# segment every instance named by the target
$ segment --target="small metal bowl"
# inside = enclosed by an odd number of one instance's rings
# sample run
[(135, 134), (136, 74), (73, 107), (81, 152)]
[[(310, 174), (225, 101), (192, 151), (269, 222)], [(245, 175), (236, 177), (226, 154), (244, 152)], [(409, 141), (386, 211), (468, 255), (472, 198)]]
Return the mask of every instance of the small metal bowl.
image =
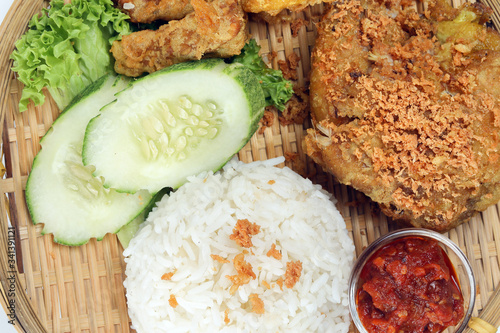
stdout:
[(433, 239), (437, 241), (447, 254), (451, 263), (455, 269), (459, 284), (464, 300), (464, 317), (456, 326), (447, 328), (444, 332), (461, 332), (465, 330), (469, 321), (474, 308), (476, 293), (476, 287), (474, 275), (470, 263), (465, 255), (456, 244), (442, 234), (425, 229), (410, 228), (398, 230), (387, 234), (376, 240), (365, 249), (358, 258), (354, 265), (349, 282), (349, 309), (353, 321), (360, 333), (367, 333), (358, 315), (357, 308), (357, 293), (361, 285), (359, 280), (362, 269), (373, 254), (385, 245), (402, 238), (414, 236)]

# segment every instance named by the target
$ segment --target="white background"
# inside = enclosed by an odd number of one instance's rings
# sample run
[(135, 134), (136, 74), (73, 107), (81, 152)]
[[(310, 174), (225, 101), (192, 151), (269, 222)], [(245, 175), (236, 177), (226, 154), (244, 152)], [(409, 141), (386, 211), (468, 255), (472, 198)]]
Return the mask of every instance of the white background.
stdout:
[[(2, 307), (0, 305), (0, 332), (3, 333), (13, 333), (18, 331), (11, 325), (7, 323), (8, 319)], [(10, 7), (13, 2), (13, 0), (0, 0), (0, 22), (2, 22)]]

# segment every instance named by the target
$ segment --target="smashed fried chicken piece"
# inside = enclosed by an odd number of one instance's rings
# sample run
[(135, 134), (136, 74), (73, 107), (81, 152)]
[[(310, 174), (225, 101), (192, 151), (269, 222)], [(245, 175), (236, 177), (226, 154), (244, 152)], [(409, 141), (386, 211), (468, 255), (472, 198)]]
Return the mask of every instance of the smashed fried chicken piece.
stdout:
[(293, 288), (298, 281), (301, 275), (302, 271), (302, 262), (298, 260), (297, 261), (293, 261), (287, 262), (286, 266), (286, 270), (284, 279), (284, 283), (287, 288)]
[(207, 3), (203, 0), (190, 0), (195, 11), (178, 21), (171, 21), (156, 30), (142, 30), (122, 37), (122, 41), (115, 41), (111, 48), (115, 60), (115, 72), (135, 78), (145, 72), (151, 73), (176, 63), (192, 60), (198, 60), (204, 57), (229, 57), (240, 53), (248, 37), (247, 30), (247, 20), (246, 16), (237, 0), (218, 0)]
[(233, 284), (230, 289), (230, 295), (234, 294), (240, 286), (244, 285), (250, 282), (251, 279), (256, 279), (256, 275), (253, 271), (252, 265), (246, 261), (244, 257), (246, 252), (244, 252), (234, 256), (233, 263), (237, 273), (237, 275), (228, 275), (226, 276)]
[(130, 21), (137, 23), (150, 23), (157, 20), (163, 20), (167, 21), (180, 19), (184, 17), (189, 13), (193, 11), (193, 8), (189, 0), (117, 0), (116, 3), (118, 8), (126, 14), (130, 16)]
[(334, 0), (324, 0), (326, 1), (318, 0), (242, 0), (243, 7), (246, 12), (257, 13), (265, 12), (269, 15), (274, 16), (278, 15), (282, 10), (288, 9), (294, 11), (300, 11), (304, 9), (308, 6), (319, 4), (325, 2), (331, 2)]
[(259, 297), (257, 294), (253, 293), (254, 294), (250, 294), (249, 299), (251, 303), (252, 308), (252, 312), (256, 313), (257, 314), (264, 314), (265, 312), (264, 303)]
[(500, 75), (500, 34), (483, 26), (488, 13), (484, 6), (467, 4), (458, 10), (439, 0), (430, 3), (426, 15), (419, 15), (409, 2), (368, 0), (339, 2), (326, 13), (318, 27), (318, 36), (313, 54), (310, 94), (314, 129), (309, 129), (306, 139), (307, 153), (314, 161), (333, 174), (343, 184), (351, 185), (377, 202), (384, 213), (395, 220), (443, 232), (469, 220), (476, 211), (481, 211), (500, 200), (500, 85), (496, 84)]
[(260, 226), (255, 223), (251, 223), (246, 219), (238, 219), (232, 234), (228, 237), (233, 240), (239, 245), (243, 247), (248, 248), (253, 246), (251, 239), (252, 236), (258, 234), (260, 231)]

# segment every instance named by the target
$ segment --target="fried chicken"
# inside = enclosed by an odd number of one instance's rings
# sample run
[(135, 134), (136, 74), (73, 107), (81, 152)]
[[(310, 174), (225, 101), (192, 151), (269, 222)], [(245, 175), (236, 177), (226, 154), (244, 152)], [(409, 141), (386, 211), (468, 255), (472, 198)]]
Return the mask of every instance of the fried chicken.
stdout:
[(500, 34), (483, 26), (490, 12), (483, 4), (467, 5), (456, 11), (444, 2), (431, 3), (424, 15), (419, 15), (408, 1), (351, 0), (337, 4), (325, 14), (318, 28), (318, 37), (313, 54), (310, 94), (314, 128), (309, 130), (305, 141), (308, 155), (332, 174), (342, 183), (353, 186), (379, 204), (382, 211), (394, 220), (443, 232), (469, 220), (474, 213), (483, 210), (500, 200)]
[(218, 0), (208, 3), (203, 0), (191, 0), (194, 11), (181, 20), (174, 20), (162, 26), (157, 30), (142, 30), (123, 37), (121, 41), (114, 41), (111, 50), (115, 59), (115, 72), (122, 74), (135, 77), (145, 72), (151, 73), (176, 63), (192, 60), (198, 60), (204, 57), (229, 57), (240, 53), (248, 37), (247, 28), (247, 18), (237, 0)]
[(125, 13), (130, 16), (130, 21), (138, 23), (150, 23), (156, 20), (177, 20), (183, 18), (189, 13), (193, 11), (193, 6), (191, 5), (189, 0), (116, 0), (117, 7)]
[(242, 0), (242, 6), (246, 12), (255, 13), (266, 13), (272, 16), (277, 16), (282, 10), (289, 9), (293, 11), (299, 11), (304, 9), (308, 6), (319, 4), (323, 2), (331, 2), (334, 0), (324, 0), (326, 1), (318, 0)]

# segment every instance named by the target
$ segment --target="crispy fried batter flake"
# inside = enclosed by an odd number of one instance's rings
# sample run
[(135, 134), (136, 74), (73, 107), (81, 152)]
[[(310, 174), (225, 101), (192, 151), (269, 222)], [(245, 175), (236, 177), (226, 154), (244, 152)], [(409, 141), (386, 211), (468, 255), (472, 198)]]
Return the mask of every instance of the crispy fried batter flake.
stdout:
[(245, 257), (245, 252), (242, 252), (234, 257), (233, 261), (234, 267), (238, 274), (236, 275), (228, 275), (226, 276), (233, 284), (230, 289), (230, 294), (234, 294), (240, 286), (248, 283), (252, 279), (256, 279), (256, 275), (253, 271), (252, 265), (245, 260), (244, 255)]
[(281, 125), (286, 126), (294, 123), (297, 124), (302, 124), (309, 116), (309, 96), (306, 90), (302, 87), (294, 86), (294, 93), (291, 98), (286, 104), (281, 116), (279, 117), (279, 121)]
[(224, 312), (224, 322), (226, 325), (230, 323), (229, 314), (229, 309), (226, 309)]
[(307, 172), (307, 168), (306, 164), (303, 159), (300, 158), (299, 154), (295, 152), (285, 151), (284, 154), (285, 159), (287, 162), (291, 162), (293, 170), (298, 173), (305, 178), (313, 178), (317, 170), (313, 169), (309, 172)]
[(290, 23), (290, 27), (291, 31), (293, 37), (297, 37), (300, 29), (304, 26), (308, 24), (309, 23), (305, 20), (301, 18), (297, 18)]
[(230, 235), (230, 239), (235, 241), (240, 246), (248, 248), (253, 246), (251, 239), (251, 236), (258, 234), (260, 231), (260, 226), (255, 223), (251, 223), (246, 219), (239, 219), (237, 222), (232, 235)]
[(176, 308), (178, 305), (178, 303), (176, 299), (175, 295), (171, 294), (169, 300), (169, 304), (172, 308)]
[(259, 297), (257, 294), (253, 293), (254, 294), (250, 294), (249, 299), (251, 303), (252, 307), (252, 312), (254, 312), (258, 314), (264, 314), (265, 312), (264, 303)]
[(293, 261), (287, 262), (287, 268), (285, 274), (284, 283), (287, 288), (293, 288), (293, 287), (298, 281), (301, 275), (302, 271), (302, 262), (298, 260), (297, 261)]
[(289, 161), (294, 162), (298, 157), (299, 159), (299, 154), (295, 152), (285, 152), (284, 155), (286, 161)]
[(261, 126), (259, 130), (258, 131), (259, 134), (263, 134), (266, 128), (268, 128), (272, 126), (274, 122), (274, 114), (271, 110), (272, 108), (276, 109), (275, 108), (274, 106), (267, 106), (265, 110), (262, 118), (260, 121)]
[(282, 255), (280, 251), (276, 249), (276, 244), (273, 243), (271, 246), (271, 248), (267, 253), (266, 255), (269, 257), (272, 257), (278, 260), (280, 260), (282, 259)]
[(283, 74), (283, 77), (288, 80), (294, 80), (294, 81), (298, 80), (298, 76), (297, 69), (299, 65), (300, 59), (300, 55), (299, 57), (296, 53), (292, 53), (285, 59), (287, 60), (278, 60), (278, 65)]

